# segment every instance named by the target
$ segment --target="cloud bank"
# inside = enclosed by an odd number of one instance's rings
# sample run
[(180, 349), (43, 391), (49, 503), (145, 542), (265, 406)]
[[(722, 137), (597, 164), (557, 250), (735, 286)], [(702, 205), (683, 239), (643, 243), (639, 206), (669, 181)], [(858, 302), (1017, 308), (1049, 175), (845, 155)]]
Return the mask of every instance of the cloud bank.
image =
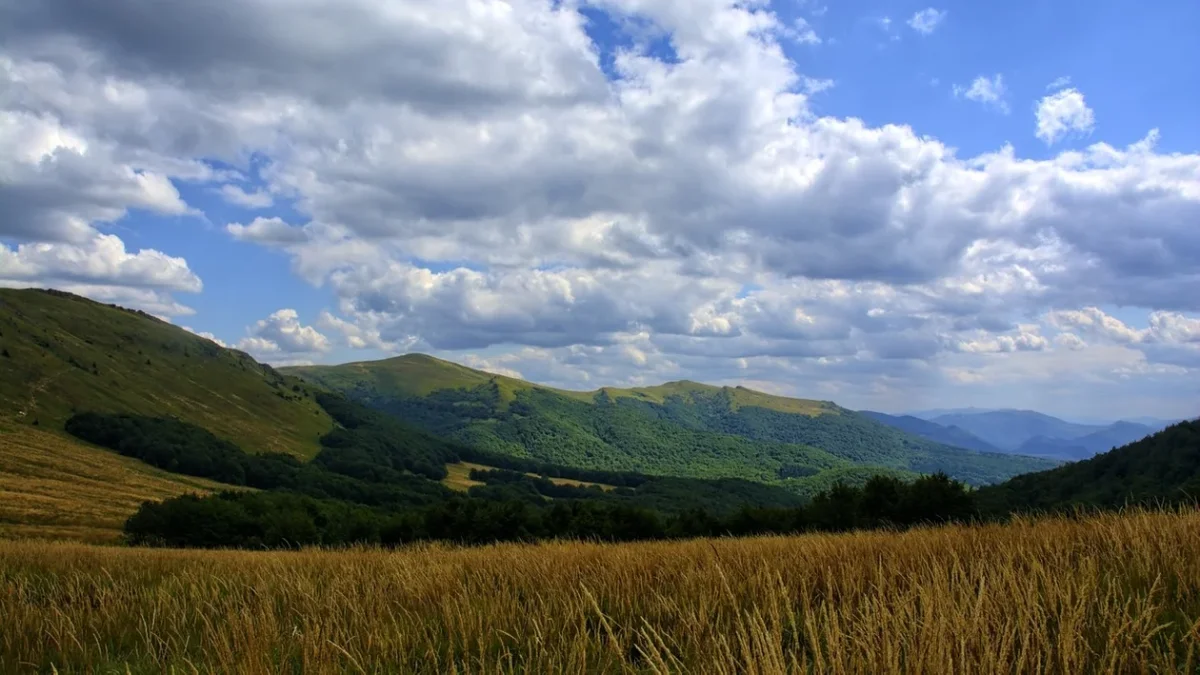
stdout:
[[(817, 43), (816, 31), (781, 19), (767, 3), (708, 0), (601, 0), (590, 2), (449, 0), (433, 4), (356, 0), (284, 4), (274, 0), (179, 0), (168, 9), (136, 0), (82, 6), (68, 0), (0, 1), (0, 239), (0, 284), (56, 283), (141, 299), (181, 314), (173, 295), (204, 288), (185, 260), (157, 250), (128, 251), (111, 226), (131, 210), (190, 218), (177, 185), (206, 186), (234, 206), (258, 212), (224, 226), (224, 236), (283, 252), (297, 275), (335, 298), (314, 329), (285, 309), (253, 326), (240, 344), (257, 354), (321, 358), (340, 349), (439, 351), (564, 385), (652, 381), (678, 376), (720, 381), (772, 382), (793, 395), (840, 397), (893, 408), (958, 387), (966, 399), (990, 385), (1036, 386), (1046, 374), (1155, 390), (1197, 366), (1185, 326), (1200, 309), (1200, 155), (1158, 153), (1156, 131), (1124, 147), (1099, 141), (1038, 160), (1020, 157), (1010, 145), (970, 157), (902, 123), (871, 126), (858, 119), (819, 116), (809, 102), (821, 89), (783, 49), (785, 41)], [(1036, 135), (1049, 145), (1093, 131), (1094, 114), (1076, 89), (1063, 89), (1038, 102)], [(1139, 307), (1158, 337), (1123, 342), (1064, 317), (1098, 307)], [(956, 88), (957, 96), (1006, 113), (1010, 93), (997, 73)], [(940, 28), (945, 13), (929, 7), (908, 21), (922, 35)], [(607, 40), (595, 31), (597, 14), (630, 32), (627, 40)]]

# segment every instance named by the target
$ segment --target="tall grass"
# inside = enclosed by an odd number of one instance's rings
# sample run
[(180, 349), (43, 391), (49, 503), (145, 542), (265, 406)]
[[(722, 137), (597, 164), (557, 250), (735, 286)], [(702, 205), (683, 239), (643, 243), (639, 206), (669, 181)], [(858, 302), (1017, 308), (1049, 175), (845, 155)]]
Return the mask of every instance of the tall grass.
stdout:
[[(20, 537), (67, 538), (99, 543), (120, 542), (124, 522), (146, 500), (160, 500), (187, 493), (205, 494), (213, 490), (231, 488), (211, 481), (167, 472), (67, 436), (26, 426), (18, 427), (0, 419), (0, 539)], [(4, 622), (0, 616), (0, 631)]]
[(117, 549), (65, 543), (1, 542), (0, 553), (0, 671), (277, 673), (284, 672), (452, 672), (933, 673), (1196, 673), (1200, 657), (1200, 513), (1133, 513), (1080, 519), (1017, 520), (1010, 524), (832, 535), (611, 545), (563, 543), (460, 549), (430, 545), (393, 552), (366, 550), (280, 553)]

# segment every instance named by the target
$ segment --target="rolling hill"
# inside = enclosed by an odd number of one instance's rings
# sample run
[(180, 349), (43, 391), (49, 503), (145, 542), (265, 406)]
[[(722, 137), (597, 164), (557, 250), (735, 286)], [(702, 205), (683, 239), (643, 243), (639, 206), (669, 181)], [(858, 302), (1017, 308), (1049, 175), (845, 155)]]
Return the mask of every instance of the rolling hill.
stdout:
[[(743, 505), (784, 506), (799, 504), (799, 491), (734, 479), (712, 480), (592, 472), (493, 455), (435, 436), (254, 361), (247, 356), (148, 315), (54, 291), (0, 289), (0, 537), (35, 536), (116, 542), (126, 521), (146, 499), (189, 505), (194, 494), (227, 493), (266, 504), (284, 504), (295, 494), (335, 504), (335, 508), (393, 509), (442, 503), (453, 513), (455, 493), (442, 484), (448, 466), (468, 461), (496, 474), (471, 487), (467, 504), (503, 515), (505, 506), (479, 506), (514, 499), (539, 504), (556, 497), (599, 504), (596, 513), (619, 519), (624, 509), (651, 508), (664, 512), (703, 507), (717, 514)], [(475, 371), (436, 364), (435, 373), (456, 381), (477, 376)], [(443, 384), (418, 373), (398, 378), (394, 387), (414, 383), (435, 389)], [(525, 485), (505, 486), (505, 472), (511, 470), (527, 479)]]
[(734, 477), (766, 482), (816, 482), (824, 471), (854, 475), (853, 468), (867, 466), (922, 473), (940, 471), (973, 484), (983, 484), (1054, 465), (1046, 460), (964, 450), (916, 437), (829, 402), (778, 397), (740, 387), (721, 387), (686, 381), (630, 389), (606, 388), (588, 392), (565, 391), (471, 369), (425, 355), (411, 354), (381, 361), (280, 369), (322, 387), (334, 390), (438, 434), (489, 451), (572, 466), (703, 478)]
[(123, 523), (142, 501), (230, 488), (220, 483), (165, 471), (87, 443), (64, 432), (64, 423), (78, 412), (121, 412), (174, 417), (196, 424), (256, 452), (279, 452), (310, 459), (321, 449), (317, 438), (334, 428), (331, 417), (315, 402), (312, 388), (255, 362), (247, 354), (227, 349), (148, 315), (54, 291), (0, 289), (0, 537), (31, 536), (107, 541), (119, 540)]
[(313, 399), (311, 388), (251, 359), (247, 354), (229, 349), (146, 314), (55, 291), (0, 289), (0, 420), (58, 430), (76, 411), (123, 412), (175, 417), (198, 425), (253, 452), (282, 452), (306, 459), (319, 451), (318, 437), (332, 428), (332, 420)]

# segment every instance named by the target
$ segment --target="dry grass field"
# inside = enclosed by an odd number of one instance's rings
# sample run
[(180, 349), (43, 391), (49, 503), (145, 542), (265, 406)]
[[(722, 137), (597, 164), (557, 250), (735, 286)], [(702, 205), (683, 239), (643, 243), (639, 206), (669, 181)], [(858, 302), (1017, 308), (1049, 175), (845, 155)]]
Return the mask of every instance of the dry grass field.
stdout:
[(1200, 655), (1200, 512), (1145, 513), (908, 531), (615, 545), (555, 543), (462, 549), (428, 545), (392, 552), (375, 550), (272, 552), (137, 550), (66, 543), (0, 542), (0, 672), (443, 673), (934, 673), (1196, 673)]
[(72, 438), (23, 425), (18, 429), (0, 424), (0, 538), (35, 537), (101, 542), (119, 542), (124, 521), (147, 499), (159, 500), (189, 492), (206, 493), (215, 488), (229, 488), (213, 482), (158, 470), (145, 464), (81, 442)]

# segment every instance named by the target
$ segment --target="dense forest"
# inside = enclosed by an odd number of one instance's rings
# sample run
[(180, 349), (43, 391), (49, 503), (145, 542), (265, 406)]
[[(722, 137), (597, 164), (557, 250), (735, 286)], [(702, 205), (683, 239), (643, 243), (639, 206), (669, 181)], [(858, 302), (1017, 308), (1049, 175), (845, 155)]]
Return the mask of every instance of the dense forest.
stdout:
[(842, 531), (856, 528), (899, 527), (972, 518), (973, 502), (966, 486), (939, 473), (908, 484), (889, 477), (872, 478), (863, 488), (839, 486), (814, 498), (808, 505), (788, 508), (746, 506), (723, 516), (698, 507), (671, 514), (622, 502), (561, 497), (549, 502), (539, 497), (531, 481), (497, 479), (507, 489), (492, 495), (451, 499), (421, 508), (384, 509), (284, 492), (228, 492), (208, 497), (184, 496), (160, 503), (146, 502), (125, 526), (131, 543), (180, 547), (286, 548), (313, 545), (381, 544), (392, 545), (424, 540), (444, 540), (467, 544), (559, 538), (622, 541), (707, 536), (799, 533), (807, 531)]
[(1038, 511), (1071, 509), (1081, 507), (1116, 508), (1133, 504), (1172, 504), (1197, 501), (1200, 496), (1200, 420), (1176, 424), (1143, 439), (1088, 459), (1047, 471), (1018, 476), (1002, 484), (981, 489), (977, 497), (984, 514), (1001, 514), (1017, 511)]

